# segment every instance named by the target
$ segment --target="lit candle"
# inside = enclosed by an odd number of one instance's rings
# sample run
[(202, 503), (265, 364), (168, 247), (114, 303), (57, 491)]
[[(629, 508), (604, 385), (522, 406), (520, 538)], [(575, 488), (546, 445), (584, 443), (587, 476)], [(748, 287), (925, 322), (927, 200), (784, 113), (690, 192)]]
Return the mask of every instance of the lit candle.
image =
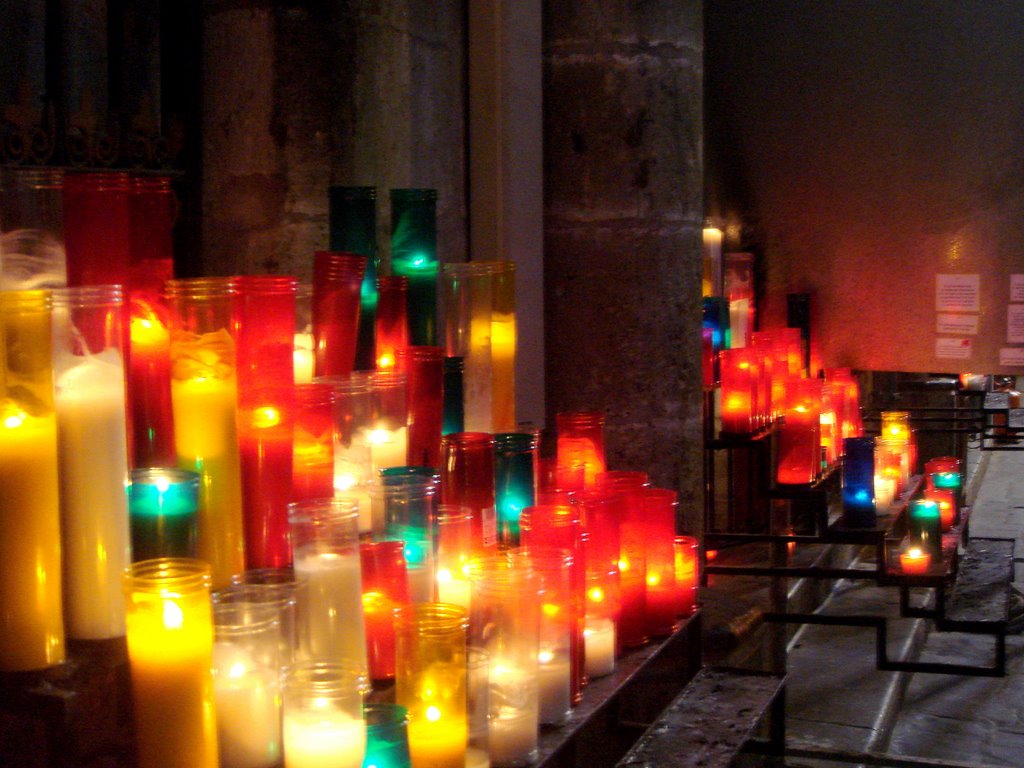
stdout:
[(313, 379), (315, 358), (313, 334), (309, 332), (296, 332), (294, 336), (293, 358), (294, 374), (294, 384), (300, 384), (311, 383)]
[(221, 768), (272, 768), (278, 764), (281, 756), (280, 709), (278, 671), (261, 666), (238, 645), (227, 642), (216, 642), (213, 649), (214, 687)]
[(538, 714), (540, 722), (546, 724), (558, 724), (564, 721), (571, 708), (571, 671), (568, 647), (568, 638), (566, 638), (566, 648), (557, 650), (543, 649), (538, 653), (538, 695), (539, 709)]
[(342, 448), (335, 441), (334, 488), (334, 495), (348, 499), (356, 505), (359, 515), (358, 521), (359, 532), (365, 534), (373, 529), (373, 509), (368, 486), (373, 475), (370, 459), (369, 447), (360, 439), (353, 439), (353, 444), (347, 448)]
[(488, 724), (488, 748), (492, 764), (496, 766), (519, 766), (532, 762), (537, 753), (539, 716), (537, 677), (516, 669), (500, 659), (491, 664), (489, 676), (490, 718)]
[(751, 351), (744, 348), (722, 350), (719, 356), (721, 371), (721, 428), (723, 432), (737, 434), (749, 433), (753, 429), (755, 405), (753, 400), (755, 363)]
[(407, 426), (394, 429), (371, 429), (365, 437), (370, 449), (371, 464), (374, 474), (385, 468), (403, 466), (407, 464)]
[[(306, 581), (304, 614), (309, 622), (308, 635), (311, 652), (314, 657), (346, 659), (366, 664), (366, 652), (359, 556), (328, 552), (313, 554), (304, 554), (296, 552), (294, 565), (296, 576)], [(354, 605), (359, 609), (352, 611)]]
[(702, 240), (703, 244), (702, 255), (703, 268), (702, 273), (702, 297), (717, 296), (722, 289), (722, 252), (723, 234), (722, 230), (714, 227), (705, 227), (702, 231)]
[(212, 672), (213, 629), (209, 589), (209, 566), (202, 561), (183, 559), (156, 559), (133, 564), (126, 572), (124, 585), (127, 611), (127, 644), (140, 768), (218, 768), (218, 756)]
[(927, 551), (936, 558), (942, 558), (941, 518), (939, 506), (936, 502), (925, 499), (915, 499), (910, 504), (908, 511), (908, 525), (909, 533), (914, 540), (920, 543), (921, 548)]
[(169, 333), (159, 314), (166, 311), (159, 305), (159, 299), (133, 292), (131, 300), (130, 351), (128, 358), (128, 399), (131, 409), (130, 424), (133, 436), (134, 466), (158, 466), (173, 465), (175, 460), (174, 445), (174, 429), (170, 388)]
[(285, 757), (285, 768), (361, 768), (365, 749), (365, 726), (362, 720), (337, 711), (286, 711), (283, 723), (283, 733)]
[(465, 720), (455, 720), (444, 718), (440, 710), (435, 707), (428, 708), (424, 719), (410, 722), (408, 728), (411, 761), (413, 768), (464, 768), (468, 733)]
[(495, 312), (492, 316), (491, 331), (493, 432), (504, 432), (514, 430), (516, 425), (515, 410), (515, 386), (514, 377), (516, 346), (516, 326), (515, 315)]
[(134, 561), (163, 557), (196, 557), (199, 474), (190, 471), (158, 468), (139, 468), (131, 471), (128, 495), (132, 556)]
[(588, 617), (585, 624), (584, 637), (585, 672), (588, 678), (595, 678), (610, 674), (615, 670), (615, 652), (616, 642), (614, 621), (608, 618), (594, 617)]
[(128, 473), (124, 370), (117, 350), (108, 350), (97, 357), (80, 358), (80, 363), (63, 371), (57, 378), (55, 400), (58, 420), (65, 585), (65, 618), (68, 636), (81, 639), (99, 639), (123, 636), (125, 607), (120, 584), (121, 574), (131, 558), (126, 494), (124, 490)]
[(931, 562), (931, 555), (918, 547), (913, 547), (904, 552), (900, 553), (899, 558), (901, 569), (905, 574), (923, 575), (927, 573)]
[(876, 503), (876, 507), (881, 510), (885, 510), (894, 503), (896, 483), (895, 479), (880, 473), (876, 473), (874, 477), (874, 490)]
[(674, 540), (674, 561), (678, 599), (677, 606), (677, 616), (690, 616), (696, 608), (698, 581), (699, 544), (696, 538), (691, 536), (676, 536)]
[(436, 574), (438, 601), (458, 605), (468, 610), (470, 606), (471, 585), (469, 580), (445, 568), (438, 568)]

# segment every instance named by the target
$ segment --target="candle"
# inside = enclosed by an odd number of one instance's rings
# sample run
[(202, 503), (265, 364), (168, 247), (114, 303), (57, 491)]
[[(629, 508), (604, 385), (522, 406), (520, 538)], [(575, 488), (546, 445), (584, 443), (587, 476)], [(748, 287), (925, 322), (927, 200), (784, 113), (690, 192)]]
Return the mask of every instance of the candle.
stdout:
[(465, 768), (465, 760), (467, 737), (466, 721), (450, 721), (443, 719), (438, 710), (428, 711), (427, 717), (436, 716), (436, 721), (432, 722), (428, 719), (409, 723), (408, 732), (412, 768)]
[(515, 307), (515, 263), (510, 261), (492, 261), (492, 306), (490, 336), (492, 379), (492, 431), (497, 432), (507, 432), (516, 428), (515, 399), (516, 322)]
[(365, 749), (365, 726), (362, 720), (350, 716), (344, 713), (325, 709), (324, 711), (286, 711), (283, 722), (283, 734), (285, 757), (285, 768), (361, 768)]
[[(123, 636), (125, 607), (120, 585), (121, 573), (131, 560), (126, 488), (128, 458), (124, 370), (117, 348), (111, 348), (96, 356), (76, 359), (82, 361), (62, 371), (57, 378), (55, 399), (58, 423), (60, 466), (63, 551), (65, 572), (65, 619), (69, 636), (80, 639), (100, 639)], [(58, 366), (72, 355), (58, 356)]]
[(843, 439), (844, 455), (842, 470), (842, 484), (843, 522), (847, 527), (867, 528), (874, 527), (876, 520), (874, 489), (875, 465), (874, 467), (875, 442), (873, 437), (852, 437)]
[[(229, 642), (216, 642), (213, 649), (214, 689), (221, 768), (273, 768), (279, 763), (281, 755), (281, 737), (278, 670), (260, 666), (253, 657), (237, 644)], [(277, 633), (275, 624), (272, 629)]]
[(530, 431), (495, 434), (495, 494), (499, 541), (506, 547), (518, 546), (520, 537), (520, 513), (535, 503), (535, 494), (538, 454), (538, 436)]
[(881, 510), (885, 510), (894, 503), (895, 496), (896, 482), (894, 478), (885, 475), (877, 472), (874, 477), (874, 490), (876, 507)]
[(934, 501), (923, 499), (915, 499), (910, 504), (908, 511), (908, 526), (911, 537), (920, 544), (921, 548), (937, 558), (942, 558), (941, 519), (939, 505)]
[(493, 766), (522, 766), (534, 761), (537, 752), (539, 715), (538, 700), (538, 681), (536, 676), (517, 669), (504, 660), (500, 659), (491, 664), (489, 675), (490, 718), (488, 724), (488, 749)]
[(438, 568), (436, 576), (438, 601), (458, 605), (468, 610), (470, 606), (470, 595), (471, 585), (469, 580), (455, 574), (446, 568)]
[(359, 557), (329, 552), (310, 555), (296, 554), (294, 565), (296, 576), (305, 580), (307, 604), (303, 612), (309, 620), (308, 635), (313, 657), (340, 658), (365, 661), (365, 635), (362, 609), (351, 612), (352, 605), (362, 605)]
[(396, 704), (384, 703), (369, 703), (364, 709), (367, 733), (366, 753), (364, 759), (363, 768), (410, 768), (410, 759), (408, 741), (407, 716), (405, 708)]
[(133, 564), (126, 572), (124, 583), (127, 609), (127, 644), (140, 768), (218, 768), (218, 757), (212, 674), (213, 629), (209, 593), (209, 566), (201, 561), (184, 559), (156, 559)]
[(131, 302), (130, 339), (130, 353), (128, 357), (128, 399), (131, 409), (130, 425), (132, 430), (133, 466), (171, 466), (175, 461), (173, 416), (170, 386), (170, 372), (169, 333), (160, 315), (165, 312), (158, 297), (137, 294), (133, 291)]
[(333, 416), (334, 390), (328, 383), (311, 383), (295, 386), (296, 409), (293, 448), (292, 501), (328, 497), (334, 494), (335, 469)]
[(374, 475), (382, 469), (407, 465), (407, 453), (408, 431), (406, 426), (395, 429), (370, 429), (366, 435), (366, 441), (370, 448), (370, 459)]
[(927, 573), (931, 562), (931, 555), (917, 547), (913, 547), (905, 551), (900, 553), (899, 558), (901, 569), (905, 574), (923, 575)]
[(199, 474), (190, 471), (158, 468), (139, 468), (132, 471), (128, 494), (132, 557), (134, 561), (163, 557), (196, 557), (197, 533), (197, 514), (199, 487)]
[(614, 621), (608, 618), (594, 617), (588, 617), (584, 631), (584, 638), (585, 672), (588, 678), (595, 678), (610, 674), (615, 670), (615, 659), (616, 637)]
[(293, 367), (295, 384), (306, 384), (312, 382), (314, 374), (314, 347), (313, 334), (309, 332), (296, 332), (293, 337)]
[(568, 637), (565, 637), (566, 647), (557, 650), (543, 649), (538, 653), (538, 683), (539, 721), (544, 724), (558, 724), (564, 721), (571, 708), (571, 668), (568, 647)]
[(723, 234), (722, 230), (714, 227), (705, 227), (702, 231), (702, 240), (703, 244), (702, 255), (702, 296), (708, 297), (713, 296), (718, 296), (722, 288), (722, 250)]
[(16, 671), (40, 669), (63, 662), (66, 653), (62, 611), (60, 521), (56, 417), (53, 410), (53, 393), (50, 298), (44, 291), (4, 291), (0, 293), (0, 339), (18, 340), (19, 354), (8, 348), (0, 360), (0, 562), (0, 671)]
[(437, 228), (436, 215), (437, 191), (433, 189), (391, 189), (390, 193), (391, 209), (391, 260), (393, 274), (408, 278), (410, 342), (415, 345), (433, 345), (437, 343), (437, 282), (439, 267), (437, 251)]
[(582, 411), (584, 412), (568, 412), (556, 414), (557, 448), (557, 464), (559, 474), (571, 473), (574, 467), (583, 466), (584, 476), (584, 485), (589, 488), (595, 485), (597, 474), (605, 470), (604, 415), (596, 412)]
[(751, 350), (744, 348), (722, 350), (719, 356), (721, 371), (721, 428), (723, 432), (737, 434), (749, 433), (753, 430), (756, 405), (754, 400), (755, 376), (756, 365)]

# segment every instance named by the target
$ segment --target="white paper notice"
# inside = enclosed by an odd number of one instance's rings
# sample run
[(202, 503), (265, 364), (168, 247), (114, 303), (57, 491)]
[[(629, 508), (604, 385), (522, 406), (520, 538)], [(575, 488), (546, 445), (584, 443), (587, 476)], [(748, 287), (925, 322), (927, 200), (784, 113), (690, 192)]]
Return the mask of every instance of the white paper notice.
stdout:
[(936, 338), (935, 356), (938, 358), (953, 359), (968, 359), (971, 357), (973, 342), (970, 338)]
[(1024, 366), (1024, 347), (1004, 347), (1000, 349), (1000, 366)]
[(1024, 343), (1024, 304), (1010, 304), (1007, 308), (1007, 343), (1011, 344)]
[(1010, 274), (1010, 302), (1024, 302), (1024, 274)]
[(936, 279), (936, 312), (980, 312), (980, 276), (976, 274), (937, 274)]
[(954, 314), (939, 313), (937, 316), (937, 322), (936, 333), (940, 334), (961, 335), (977, 335), (978, 331), (978, 315)]

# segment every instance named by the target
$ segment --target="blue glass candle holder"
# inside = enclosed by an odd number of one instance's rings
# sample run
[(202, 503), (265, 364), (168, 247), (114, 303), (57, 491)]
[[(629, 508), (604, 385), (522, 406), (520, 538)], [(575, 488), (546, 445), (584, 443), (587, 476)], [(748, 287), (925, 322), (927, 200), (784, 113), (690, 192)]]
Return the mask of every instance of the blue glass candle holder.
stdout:
[(405, 707), (396, 704), (382, 703), (371, 703), (364, 706), (364, 716), (366, 724), (366, 747), (363, 768), (410, 768), (411, 764), (409, 751), (407, 727), (407, 711)]
[(162, 557), (196, 558), (198, 534), (197, 523), (199, 484), (199, 476), (196, 472), (169, 468), (139, 468), (131, 471), (128, 490), (130, 527), (133, 562)]
[(941, 518), (939, 505), (935, 501), (924, 499), (918, 499), (911, 501), (908, 510), (908, 528), (911, 539), (917, 542), (922, 550), (929, 552), (933, 558), (942, 558), (942, 550)]
[(524, 508), (534, 505), (537, 473), (538, 451), (538, 438), (534, 433), (517, 432), (495, 434), (495, 482), (496, 506), (499, 544), (504, 547), (515, 547), (519, 545), (519, 528), (520, 514)]
[(843, 520), (845, 525), (852, 528), (868, 528), (876, 525), (876, 513), (874, 495), (874, 437), (850, 437), (843, 440), (844, 453), (842, 471)]

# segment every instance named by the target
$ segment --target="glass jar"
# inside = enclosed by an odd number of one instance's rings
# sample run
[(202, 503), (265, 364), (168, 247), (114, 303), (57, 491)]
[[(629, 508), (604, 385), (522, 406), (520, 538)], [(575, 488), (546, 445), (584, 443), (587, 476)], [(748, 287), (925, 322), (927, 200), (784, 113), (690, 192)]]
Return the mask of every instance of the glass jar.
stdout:
[[(576, 467), (582, 465), (584, 469), (584, 487), (593, 488), (597, 475), (605, 470), (605, 461), (604, 414), (590, 411), (556, 413), (557, 447), (557, 464), (559, 474), (571, 475)], [(560, 481), (559, 486), (565, 487)]]
[(539, 440), (537, 434), (525, 431), (495, 434), (495, 493), (499, 543), (504, 547), (516, 547), (519, 543), (520, 513), (535, 503)]
[(474, 518), (474, 548), (480, 552), (490, 552), (497, 548), (497, 528), (495, 504), (494, 439), (491, 434), (476, 432), (463, 432), (446, 435), (442, 441), (441, 482), (441, 503), (469, 508)]
[(295, 384), (295, 415), (291, 501), (330, 497), (334, 494), (334, 422), (335, 390), (330, 384), (322, 383)]
[(331, 251), (353, 253), (367, 258), (360, 293), (359, 327), (356, 354), (354, 366), (356, 370), (370, 370), (374, 368), (374, 338), (375, 314), (378, 298), (376, 283), (380, 267), (377, 249), (376, 187), (330, 186), (329, 191), (329, 246)]
[(363, 700), (368, 688), (364, 670), (347, 663), (328, 661), (311, 661), (299, 664), (289, 669), (283, 678), (283, 706), (282, 731), (286, 766), (330, 766), (334, 768), (362, 768), (366, 747), (366, 727), (363, 715)]
[(128, 492), (128, 505), (132, 560), (137, 561), (164, 557), (197, 558), (198, 528), (199, 474), (193, 471), (164, 468), (138, 468), (131, 471)]
[(394, 275), (408, 278), (410, 343), (419, 346), (437, 345), (437, 301), (439, 266), (437, 251), (437, 234), (436, 213), (437, 191), (432, 189), (391, 189), (390, 193), (391, 211), (391, 267)]
[(5, 167), (0, 172), (0, 237), (4, 256), (0, 271), (0, 290), (27, 290), (67, 286), (64, 234), (63, 189), (64, 170), (53, 168), (27, 168)]
[(396, 368), (399, 350), (403, 349), (409, 345), (408, 336), (407, 299), (408, 279), (403, 277), (381, 276), (377, 282), (378, 299), (375, 326), (375, 358), (377, 371)]
[(398, 370), (406, 375), (409, 412), (408, 459), (410, 464), (435, 468), (440, 468), (440, 451), (444, 402), (444, 351), (443, 347), (409, 346), (398, 352)]
[(319, 251), (314, 254), (313, 277), (313, 328), (315, 347), (315, 376), (347, 376), (354, 368), (359, 322), (361, 288), (366, 270), (367, 258), (358, 254), (332, 251)]

